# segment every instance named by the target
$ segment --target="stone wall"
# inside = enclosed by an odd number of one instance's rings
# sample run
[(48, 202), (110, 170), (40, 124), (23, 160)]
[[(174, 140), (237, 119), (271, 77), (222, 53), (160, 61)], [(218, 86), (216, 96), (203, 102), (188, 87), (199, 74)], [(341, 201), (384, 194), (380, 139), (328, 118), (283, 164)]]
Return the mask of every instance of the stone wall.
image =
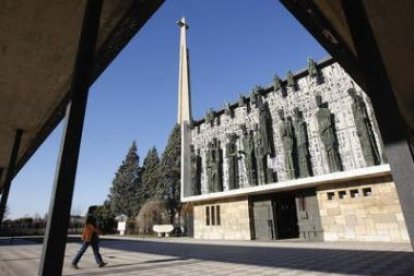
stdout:
[[(249, 206), (247, 197), (239, 198), (211, 202), (207, 203), (194, 203), (194, 238), (203, 239), (215, 239), (238, 240), (251, 240), (249, 211)], [(220, 225), (213, 225), (210, 217), (210, 225), (207, 225), (206, 211), (206, 207), (210, 207), (214, 206), (215, 211), (218, 205), (220, 209)], [(217, 221), (217, 217), (215, 214), (215, 218)]]
[[(352, 99), (347, 93), (348, 88), (355, 88), (357, 94), (362, 96), (366, 105), (374, 132), (375, 139), (378, 149), (382, 155), (381, 143), (376, 126), (377, 125), (370, 102), (366, 95), (353, 81), (339, 64), (333, 62), (318, 67), (319, 77), (311, 76), (306, 73), (300, 73), (295, 76), (295, 87), (289, 87), (284, 84), (282, 89), (276, 91), (272, 85), (263, 89), (265, 93), (260, 96), (263, 102), (268, 104), (272, 118), (273, 138), (275, 150), (275, 157), (267, 156), (267, 165), (277, 177), (277, 182), (282, 182), (288, 179), (282, 142), (277, 128), (278, 118), (278, 110), (283, 109), (286, 117), (293, 117), (293, 108), (298, 107), (302, 113), (307, 125), (307, 132), (309, 140), (310, 164), (313, 175), (329, 174), (327, 157), (318, 130), (318, 123), (315, 115), (318, 108), (315, 101), (315, 96), (320, 95), (329, 108), (334, 117), (336, 134), (339, 146), (339, 152), (343, 170), (350, 170), (367, 166), (362, 151), (360, 142), (357, 135), (352, 108)], [(242, 132), (239, 125), (244, 123), (249, 131), (259, 122), (258, 108), (248, 105), (249, 95), (245, 95), (246, 106), (231, 105), (234, 116), (226, 115), (223, 110), (215, 112), (215, 116), (212, 124), (202, 121), (196, 122), (191, 131), (191, 140), (196, 152), (200, 152), (202, 165), (201, 174), (201, 194), (209, 193), (208, 189), (206, 163), (207, 145), (214, 137), (219, 141), (223, 152), (223, 191), (229, 190), (227, 161), (225, 157), (226, 153), (227, 134), (235, 133), (238, 137), (236, 144), (239, 151), (243, 146), (240, 139)], [(243, 156), (239, 156), (239, 188), (249, 187), (245, 164)]]
[(330, 241), (408, 241), (409, 239), (399, 200), (391, 176), (360, 180), (338, 184), (333, 184), (317, 187), (317, 196), (319, 204), (322, 226), (324, 233), (324, 240)]

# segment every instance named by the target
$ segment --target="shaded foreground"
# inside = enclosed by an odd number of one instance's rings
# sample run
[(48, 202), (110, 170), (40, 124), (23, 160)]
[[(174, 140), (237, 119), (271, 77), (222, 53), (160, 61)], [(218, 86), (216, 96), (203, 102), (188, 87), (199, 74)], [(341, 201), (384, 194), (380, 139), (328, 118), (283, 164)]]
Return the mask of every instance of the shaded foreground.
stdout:
[[(408, 243), (361, 243), (335, 242), (307, 243), (296, 241), (272, 242), (260, 242), (252, 241), (242, 242), (220, 241), (202, 241), (183, 239), (114, 239), (103, 240), (101, 244), (104, 259), (109, 262), (108, 267), (98, 268), (94, 262), (92, 251), (89, 249), (79, 264), (80, 270), (70, 269), (70, 261), (79, 247), (79, 243), (68, 243), (66, 251), (63, 275), (210, 275), (341, 275), (414, 275), (414, 255)], [(11, 246), (8, 239), (2, 239), (0, 243), (0, 267), (1, 275), (36, 275), (39, 263), (42, 245), (29, 240), (15, 239)]]

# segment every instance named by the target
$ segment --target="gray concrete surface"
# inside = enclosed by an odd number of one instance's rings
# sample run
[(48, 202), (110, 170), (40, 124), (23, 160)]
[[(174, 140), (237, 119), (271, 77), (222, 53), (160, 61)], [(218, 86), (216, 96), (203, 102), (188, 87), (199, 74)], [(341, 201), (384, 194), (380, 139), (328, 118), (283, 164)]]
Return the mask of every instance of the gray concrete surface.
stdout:
[[(89, 248), (79, 264), (80, 269), (76, 270), (70, 267), (71, 260), (81, 244), (68, 242), (66, 251), (63, 275), (175, 275), (179, 276), (196, 275), (247, 275), (251, 276), (264, 275), (402, 275), (414, 275), (414, 255), (409, 243), (328, 242), (306, 243), (294, 240), (281, 242), (233, 241), (204, 241), (180, 238), (164, 239), (154, 239), (122, 238), (108, 237), (101, 242), (101, 252), (105, 261), (110, 262), (106, 268), (98, 268), (94, 261), (92, 250)], [(21, 239), (15, 239), (11, 245), (9, 239), (1, 239), (0, 244), (0, 275), (7, 276), (14, 276), (37, 275), (41, 251), (41, 244)]]

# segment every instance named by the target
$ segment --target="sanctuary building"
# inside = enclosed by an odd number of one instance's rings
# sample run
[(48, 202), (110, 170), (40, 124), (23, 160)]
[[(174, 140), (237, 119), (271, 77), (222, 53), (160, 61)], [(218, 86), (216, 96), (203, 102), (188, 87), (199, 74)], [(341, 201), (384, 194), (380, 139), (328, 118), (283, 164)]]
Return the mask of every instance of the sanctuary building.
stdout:
[(408, 235), (400, 204), (384, 152), (374, 113), (368, 97), (343, 69), (331, 58), (318, 62), (309, 59), (306, 68), (295, 73), (289, 72), (284, 80), (276, 76), (268, 86), (255, 86), (247, 96), (240, 95), (239, 100), (219, 110), (208, 109), (204, 119), (192, 120), (191, 113), (188, 61), (188, 51), (185, 37), (188, 26), (181, 20), (179, 96), (179, 121), (182, 129), (181, 201), (193, 204), (193, 237), (205, 239), (272, 240), (299, 238), (306, 240), (393, 241), (409, 241)]

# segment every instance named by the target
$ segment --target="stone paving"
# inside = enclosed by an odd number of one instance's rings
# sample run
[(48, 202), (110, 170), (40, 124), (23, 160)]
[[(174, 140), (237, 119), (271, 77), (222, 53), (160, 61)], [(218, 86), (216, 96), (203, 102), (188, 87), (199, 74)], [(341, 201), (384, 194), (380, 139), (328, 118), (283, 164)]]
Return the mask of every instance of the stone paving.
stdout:
[[(104, 268), (97, 268), (90, 248), (79, 263), (80, 270), (76, 270), (70, 267), (70, 261), (81, 244), (68, 242), (65, 257), (63, 275), (157, 275), (181, 276), (194, 275), (247, 275), (251, 276), (268, 275), (400, 275), (408, 276), (414, 274), (414, 255), (409, 243), (328, 242), (308, 243), (293, 240), (276, 242), (240, 241), (210, 241), (179, 238), (173, 239), (140, 239), (136, 238), (122, 239), (112, 237), (104, 239), (101, 243), (101, 252), (105, 260), (109, 262), (108, 266)], [(0, 276), (15, 276), (36, 275), (41, 251), (41, 244), (21, 239), (15, 239), (11, 246), (8, 239), (1, 239), (0, 244)]]

